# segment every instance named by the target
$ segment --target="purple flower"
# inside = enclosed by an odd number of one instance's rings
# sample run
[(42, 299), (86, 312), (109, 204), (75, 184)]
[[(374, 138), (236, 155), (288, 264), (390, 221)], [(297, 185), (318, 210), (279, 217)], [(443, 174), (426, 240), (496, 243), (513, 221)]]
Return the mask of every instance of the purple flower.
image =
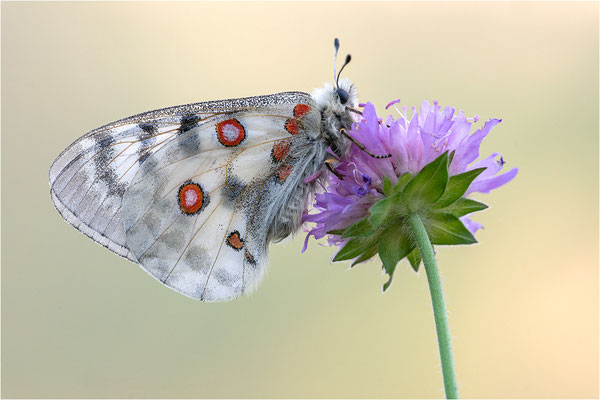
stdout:
[[(385, 197), (383, 185), (385, 176), (395, 185), (402, 174), (410, 173), (414, 176), (425, 166), (447, 151), (454, 152), (448, 171), (451, 176), (482, 167), (487, 168), (472, 181), (465, 195), (476, 192), (487, 193), (507, 183), (516, 176), (518, 169), (514, 168), (499, 175), (506, 161), (496, 152), (478, 161), (480, 144), (494, 126), (500, 123), (501, 119), (491, 119), (470, 135), (472, 123), (478, 121), (478, 117), (466, 118), (461, 110), (457, 115), (452, 107), (441, 108), (435, 100), (432, 107), (426, 100), (422, 103), (419, 112), (412, 108), (412, 117), (408, 119), (407, 108), (403, 106), (400, 112), (396, 107), (397, 100), (388, 104), (387, 108), (393, 105), (400, 115), (398, 119), (389, 116), (383, 120), (378, 118), (373, 103), (364, 104), (362, 120), (354, 125), (350, 134), (371, 152), (377, 154), (392, 154), (390, 158), (377, 159), (372, 157), (353, 144), (347, 157), (336, 166), (335, 170), (343, 179), (331, 174), (325, 192), (317, 194), (313, 209), (303, 215), (303, 221), (316, 224), (308, 231), (303, 250), (307, 247), (308, 240), (311, 235), (318, 239), (328, 236), (329, 244), (342, 245), (348, 241), (337, 235), (328, 233), (345, 229), (369, 215), (369, 207)], [(466, 216), (459, 218), (472, 233), (483, 227)]]

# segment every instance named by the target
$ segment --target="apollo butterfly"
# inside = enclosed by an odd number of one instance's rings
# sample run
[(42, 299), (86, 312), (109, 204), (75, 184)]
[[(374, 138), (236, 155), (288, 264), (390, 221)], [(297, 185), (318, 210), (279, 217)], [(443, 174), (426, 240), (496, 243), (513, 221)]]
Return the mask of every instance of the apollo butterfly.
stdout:
[[(327, 84), (310, 95), (302, 92), (288, 92), (254, 97), (196, 103), (150, 111), (120, 120), (91, 131), (73, 143), (56, 158), (49, 171), (52, 201), (65, 220), (98, 243), (139, 265), (159, 282), (184, 295), (206, 301), (223, 301), (233, 299), (255, 288), (264, 273), (269, 243), (284, 239), (299, 229), (302, 213), (319, 180), (326, 176), (328, 151), (341, 158), (346, 153), (352, 139), (347, 133), (358, 111), (356, 90), (348, 79), (339, 80), (334, 68), (335, 85)], [(335, 39), (336, 56), (340, 44)], [(350, 60), (348, 55), (340, 73)]]

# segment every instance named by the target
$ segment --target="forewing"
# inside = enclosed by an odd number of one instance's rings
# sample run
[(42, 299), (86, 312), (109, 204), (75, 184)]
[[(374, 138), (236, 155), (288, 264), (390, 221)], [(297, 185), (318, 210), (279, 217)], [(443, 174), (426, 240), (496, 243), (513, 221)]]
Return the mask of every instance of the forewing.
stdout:
[(86, 135), (66, 149), (54, 162), (49, 173), (52, 198), (57, 209), (66, 220), (86, 235), (115, 252), (136, 262), (126, 246), (120, 209), (122, 196), (139, 167), (147, 156), (176, 137), (179, 129), (179, 124), (160, 124), (152, 123), (132, 123), (99, 130)]
[[(117, 121), (88, 133), (70, 146), (57, 157), (50, 169), (49, 175), (52, 199), (58, 211), (72, 225), (94, 240), (120, 255), (137, 262), (136, 258), (127, 246), (121, 206), (123, 195), (141, 166), (148, 158), (162, 147), (172, 142), (178, 143), (181, 148), (179, 156), (193, 155), (196, 150), (188, 141), (179, 139), (188, 130), (203, 126), (214, 126), (215, 120), (236, 111), (253, 109), (281, 103), (292, 103), (308, 95), (297, 92), (290, 92), (273, 95), (191, 104), (152, 111)], [(235, 150), (214, 153), (213, 161)]]
[[(127, 246), (144, 269), (162, 283), (187, 296), (208, 301), (222, 301), (234, 298), (256, 286), (263, 272), (266, 259), (266, 227), (253, 226), (253, 221), (261, 203), (270, 200), (261, 196), (285, 181), (286, 175), (280, 173), (286, 159), (283, 149), (299, 137), (289, 123), (290, 118), (300, 124), (301, 119), (294, 119), (294, 109), (299, 102), (311, 104), (310, 96), (302, 95), (264, 107), (258, 107), (250, 111), (241, 110), (217, 117), (210, 126), (202, 125), (189, 130), (151, 155), (140, 167), (123, 198), (123, 212)], [(245, 135), (237, 144), (240, 132)]]

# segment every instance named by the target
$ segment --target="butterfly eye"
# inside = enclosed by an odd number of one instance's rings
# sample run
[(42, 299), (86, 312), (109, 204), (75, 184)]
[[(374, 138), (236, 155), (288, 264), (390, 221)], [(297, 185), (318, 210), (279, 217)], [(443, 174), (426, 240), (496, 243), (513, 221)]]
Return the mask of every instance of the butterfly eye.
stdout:
[(347, 92), (345, 90), (341, 89), (337, 89), (336, 92), (342, 105), (346, 104), (349, 98), (349, 96)]

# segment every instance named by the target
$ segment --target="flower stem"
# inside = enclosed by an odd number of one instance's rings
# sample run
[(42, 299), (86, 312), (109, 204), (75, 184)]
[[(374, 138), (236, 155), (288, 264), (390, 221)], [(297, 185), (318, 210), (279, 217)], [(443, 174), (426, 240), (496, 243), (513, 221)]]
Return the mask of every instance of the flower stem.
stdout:
[(430, 289), (440, 354), (446, 398), (451, 399), (458, 399), (458, 394), (455, 371), (444, 298), (439, 273), (432, 246), (424, 225), (418, 214), (411, 214), (408, 218), (408, 224), (411, 229), (422, 257), (426, 272)]

